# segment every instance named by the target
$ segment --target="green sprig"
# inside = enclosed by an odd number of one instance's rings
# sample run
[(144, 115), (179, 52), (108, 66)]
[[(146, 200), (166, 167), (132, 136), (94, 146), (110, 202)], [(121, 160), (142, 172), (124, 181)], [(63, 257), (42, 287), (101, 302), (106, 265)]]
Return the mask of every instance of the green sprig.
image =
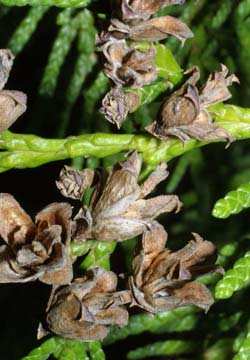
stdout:
[(82, 14), (82, 18), (78, 38), (78, 48), (79, 54), (67, 89), (65, 99), (65, 106), (63, 110), (63, 114), (60, 123), (58, 127), (58, 137), (64, 137), (66, 132), (71, 112), (74, 105), (81, 92), (81, 90), (87, 76), (91, 71), (96, 62), (96, 55), (94, 54), (95, 46), (95, 39), (96, 31), (94, 25), (94, 20), (91, 12), (86, 9)]
[(248, 360), (250, 357), (250, 333), (249, 331), (246, 337), (242, 342), (239, 350), (238, 353), (234, 356), (233, 360)]
[(232, 354), (233, 340), (230, 338), (223, 338), (217, 341), (204, 352), (204, 356), (203, 358), (207, 360), (227, 360), (232, 358)]
[(196, 350), (198, 345), (197, 342), (181, 340), (166, 340), (168, 341), (158, 342), (145, 346), (129, 352), (127, 358), (131, 360), (143, 359), (148, 357), (161, 356), (177, 356), (183, 354), (190, 354)]
[(62, 347), (62, 343), (60, 339), (56, 337), (53, 337), (45, 341), (38, 347), (34, 349), (26, 356), (21, 359), (22, 360), (46, 360), (48, 359), (50, 355), (55, 354), (61, 351)]
[(249, 284), (250, 280), (250, 252), (247, 252), (243, 257), (237, 260), (232, 269), (228, 270), (224, 276), (217, 284), (215, 290), (215, 297), (218, 299), (223, 299), (230, 298), (233, 294), (235, 292), (240, 290)]
[(108, 270), (110, 269), (110, 257), (114, 251), (116, 247), (116, 242), (110, 242), (92, 241), (91, 249), (86, 257), (83, 261), (80, 267), (83, 269), (88, 269), (92, 267), (98, 266)]
[(56, 88), (57, 83), (61, 68), (70, 49), (72, 43), (77, 35), (77, 33), (83, 21), (86, 21), (84, 12), (80, 12), (75, 18), (71, 18), (72, 13), (72, 9), (65, 9), (59, 16), (59, 23), (61, 23), (61, 27), (59, 31), (56, 39), (53, 45), (44, 73), (41, 83), (40, 88), (40, 93), (43, 95), (52, 96)]
[(250, 183), (246, 183), (246, 184), (241, 185), (237, 190), (229, 192), (224, 198), (217, 201), (214, 207), (213, 211), (213, 215), (214, 217), (223, 219), (227, 218), (231, 215), (240, 213), (242, 210), (250, 207)]
[(102, 349), (100, 342), (96, 341), (92, 342), (89, 342), (88, 344), (88, 348), (91, 358), (91, 360), (105, 360), (105, 354), (103, 350)]
[(37, 6), (41, 5), (44, 6), (48, 6), (67, 7), (65, 8), (72, 7), (81, 7), (86, 6), (90, 4), (91, 0), (0, 0), (0, 4), (2, 4), (6, 6), (27, 6), (25, 5)]
[(31, 7), (28, 12), (24, 19), (21, 22), (15, 31), (10, 40), (7, 46), (7, 47), (11, 49), (14, 54), (17, 54), (21, 52), (30, 39), (32, 35), (35, 31), (37, 27), (39, 22), (43, 17), (45, 14), (49, 9), (49, 7), (45, 6), (37, 6), (35, 7)]
[(130, 317), (128, 325), (122, 328), (114, 327), (110, 332), (110, 333), (104, 341), (104, 345), (111, 344), (119, 340), (122, 340), (126, 338), (131, 335), (138, 335), (144, 332), (150, 332), (154, 333), (161, 332), (170, 332), (179, 332), (186, 331), (190, 330), (195, 327), (198, 319), (197, 317), (196, 310), (187, 306), (186, 308), (179, 308), (172, 311), (165, 312), (157, 314), (153, 316), (145, 314), (135, 315)]

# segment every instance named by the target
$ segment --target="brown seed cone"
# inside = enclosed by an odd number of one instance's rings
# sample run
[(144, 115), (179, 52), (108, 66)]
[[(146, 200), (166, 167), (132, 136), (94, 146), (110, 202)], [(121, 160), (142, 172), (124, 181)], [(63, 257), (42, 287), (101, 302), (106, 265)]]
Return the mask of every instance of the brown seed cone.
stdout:
[[(91, 203), (89, 214), (91, 214), (91, 218), (85, 221), (92, 224), (91, 229), (87, 232), (89, 237), (102, 241), (122, 241), (142, 234), (146, 229), (150, 227), (154, 219), (163, 213), (168, 213), (174, 211), (179, 212), (181, 203), (176, 195), (162, 195), (145, 199), (145, 197), (151, 193), (156, 186), (168, 176), (166, 165), (161, 163), (156, 169), (142, 185), (137, 184), (141, 167), (142, 161), (138, 154), (134, 152), (123, 162), (112, 171), (107, 179), (102, 186), (97, 186)], [(86, 240), (86, 229), (81, 236), (78, 230), (78, 240)], [(83, 214), (82, 221), (85, 218)]]
[(105, 96), (102, 101), (102, 106), (100, 112), (104, 114), (105, 118), (111, 123), (116, 125), (119, 130), (123, 123), (126, 119), (129, 113), (133, 112), (139, 105), (140, 99), (138, 95), (134, 93), (130, 92), (124, 92), (121, 88), (115, 87), (110, 90)]
[(86, 189), (91, 186), (94, 179), (94, 171), (91, 169), (86, 169), (82, 171), (73, 168), (68, 166), (64, 166), (60, 173), (58, 182), (56, 180), (56, 185), (62, 195), (68, 198), (79, 200), (81, 199)]
[(199, 140), (211, 140), (226, 139), (229, 143), (233, 141), (229, 133), (212, 122), (212, 120), (207, 109), (210, 105), (228, 100), (231, 96), (228, 87), (234, 82), (238, 82), (237, 76), (233, 75), (227, 77), (228, 73), (228, 69), (223, 65), (221, 71), (211, 75), (202, 90), (200, 92), (196, 85), (199, 78), (199, 70), (196, 68), (192, 69), (190, 77), (182, 87), (165, 100), (160, 110), (157, 120), (151, 124), (146, 129), (148, 132), (162, 140), (166, 140), (171, 137), (176, 137), (184, 142), (192, 138)]
[(54, 203), (49, 205), (37, 214), (35, 224), (12, 196), (8, 194), (0, 194), (0, 236), (7, 244), (0, 247), (0, 283), (28, 282), (38, 279), (48, 284), (58, 285), (71, 283), (72, 275), (72, 266), (69, 251), (69, 246), (71, 231), (71, 206), (66, 203)]
[(221, 272), (222, 270), (214, 265), (216, 258), (216, 251), (215, 247), (211, 242), (204, 240), (197, 234), (193, 234), (194, 238), (183, 249), (173, 252), (165, 248), (167, 238), (167, 234), (162, 226), (157, 223), (151, 224), (151, 229), (146, 231), (143, 235), (142, 241), (140, 246), (133, 261), (133, 276), (130, 277), (129, 283), (134, 299), (133, 305), (138, 306), (152, 313), (156, 313), (169, 310), (186, 305), (195, 305), (207, 311), (213, 303), (213, 299), (211, 293), (204, 285), (194, 282), (193, 279), (198, 276), (213, 271), (217, 271)]
[(106, 61), (104, 65), (104, 73), (118, 86), (129, 86), (133, 88), (141, 87), (151, 83), (157, 78), (157, 73), (155, 63), (156, 50), (152, 47), (145, 51), (136, 50), (136, 48), (127, 46), (125, 40), (118, 40), (112, 39), (106, 43), (102, 48)]
[(116, 292), (117, 282), (117, 277), (113, 272), (98, 268), (92, 268), (83, 278), (75, 279), (71, 285), (60, 288), (53, 293), (47, 313), (47, 323), (51, 332), (69, 339), (76, 339), (85, 341), (102, 340), (107, 336), (109, 330), (109, 326), (114, 325), (123, 326), (127, 324), (128, 320), (128, 311), (122, 306), (131, 301), (130, 291), (124, 291)]

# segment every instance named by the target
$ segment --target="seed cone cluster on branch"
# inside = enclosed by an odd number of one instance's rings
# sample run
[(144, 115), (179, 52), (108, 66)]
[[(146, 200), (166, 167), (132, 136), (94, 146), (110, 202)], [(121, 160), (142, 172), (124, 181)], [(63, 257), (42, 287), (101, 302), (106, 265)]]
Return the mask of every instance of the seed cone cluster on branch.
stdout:
[[(184, 0), (168, 0), (162, 1), (140, 0), (122, 0), (116, 2), (116, 8), (114, 13), (116, 17), (111, 19), (109, 28), (100, 34), (97, 39), (97, 45), (99, 45), (104, 57), (104, 73), (111, 79), (114, 84), (114, 88), (104, 97), (101, 111), (103, 112), (107, 120), (115, 124), (120, 127), (128, 114), (136, 105), (139, 100), (135, 95), (131, 98), (132, 95), (125, 95), (122, 89), (123, 86), (128, 86), (132, 88), (139, 88), (152, 83), (157, 79), (156, 56), (156, 52), (153, 43), (165, 39), (170, 35), (174, 36), (184, 43), (189, 38), (193, 36), (191, 30), (181, 21), (171, 16), (166, 16), (151, 18), (157, 11), (166, 6), (177, 4), (183, 4)], [(121, 100), (114, 98), (114, 94), (118, 95)]]
[[(100, 340), (106, 337), (111, 325), (125, 326), (129, 318), (128, 307), (135, 306), (151, 313), (157, 313), (188, 305), (195, 305), (207, 311), (213, 303), (212, 295), (207, 287), (195, 281), (196, 277), (213, 271), (222, 271), (214, 265), (216, 260), (216, 250), (214, 245), (197, 235), (183, 249), (173, 252), (166, 248), (167, 232), (155, 219), (161, 214), (180, 210), (181, 204), (176, 195), (161, 195), (147, 198), (156, 185), (167, 178), (168, 172), (165, 164), (161, 164), (142, 184), (137, 183), (142, 164), (140, 156), (135, 152), (108, 173), (86, 169), (80, 171), (69, 167), (63, 168), (56, 184), (63, 195), (74, 201), (74, 208), (68, 203), (52, 203), (39, 212), (33, 221), (10, 194), (0, 194), (0, 236), (5, 243), (0, 248), (0, 282), (5, 283), (25, 282), (38, 280), (53, 286), (46, 312), (44, 326), (39, 326), (38, 334), (39, 338), (51, 332), (69, 339), (92, 340)], [(102, 241), (122, 241), (142, 234), (132, 264), (132, 274), (128, 274), (126, 288), (118, 289), (118, 276), (113, 272), (97, 267), (90, 268), (82, 277), (73, 279), (73, 264), (77, 258), (71, 256), (71, 245), (91, 239)], [(88, 206), (83, 206), (81, 201), (85, 193), (91, 190), (92, 195)]]
[[(156, 52), (153, 42), (165, 39), (167, 35), (172, 35), (183, 42), (192, 36), (191, 30), (180, 21), (172, 17), (167, 16), (151, 18), (154, 13), (165, 6), (184, 3), (184, 1), (149, 1), (138, 0), (132, 1), (131, 0), (116, 1), (118, 5), (117, 12), (119, 19), (113, 17), (108, 30), (101, 33), (98, 40), (105, 59), (104, 72), (113, 82), (115, 86), (106, 94), (102, 102), (101, 112), (105, 115), (106, 119), (120, 128), (129, 113), (134, 112), (140, 105), (140, 97), (137, 92), (130, 91), (134, 88), (140, 88), (153, 82), (157, 79)], [(228, 76), (228, 69), (223, 64), (221, 70), (211, 74), (205, 85), (199, 90), (197, 84), (200, 76), (198, 68), (191, 69), (185, 74), (189, 74), (188, 80), (177, 90), (171, 95), (166, 98), (161, 107), (156, 120), (146, 128), (149, 133), (163, 141), (175, 136), (183, 142), (193, 138), (199, 140), (211, 140), (224, 139), (230, 142), (233, 140), (227, 132), (214, 124), (208, 110), (208, 106), (228, 100), (231, 96), (228, 87), (239, 80), (235, 75)]]
[(4, 49), (0, 49), (0, 133), (8, 129), (26, 110), (26, 104), (27, 100), (26, 95), (22, 92), (14, 90), (5, 90), (4, 87), (8, 80), (9, 76), (13, 63), (14, 57), (10, 50)]

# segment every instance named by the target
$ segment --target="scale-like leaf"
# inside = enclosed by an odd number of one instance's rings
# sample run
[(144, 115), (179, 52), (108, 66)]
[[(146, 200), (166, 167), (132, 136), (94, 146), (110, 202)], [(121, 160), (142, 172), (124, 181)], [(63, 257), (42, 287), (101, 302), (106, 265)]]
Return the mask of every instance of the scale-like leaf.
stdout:
[(30, 39), (32, 35), (35, 31), (37, 27), (39, 22), (45, 14), (49, 9), (49, 7), (43, 6), (38, 6), (34, 7), (31, 7), (31, 8), (25, 17), (21, 22), (9, 41), (8, 46), (14, 54), (17, 54), (21, 52), (26, 44)]
[(53, 337), (45, 341), (38, 347), (34, 349), (26, 356), (21, 359), (22, 360), (47, 360), (51, 354), (55, 354), (61, 350), (63, 345), (59, 338)]
[(237, 260), (232, 269), (228, 270), (225, 274), (223, 278), (217, 283), (215, 290), (215, 297), (218, 299), (225, 299), (231, 297), (233, 293), (247, 286), (250, 282), (250, 250), (241, 258)]
[(107, 338), (104, 340), (104, 344), (111, 344), (117, 341), (125, 338), (131, 335), (138, 335), (144, 332), (150, 332), (154, 333), (158, 332), (179, 332), (191, 330), (196, 325), (198, 318), (193, 308), (187, 307), (185, 308), (179, 308), (172, 311), (165, 312), (154, 315), (154, 316), (145, 314), (135, 315), (130, 317), (129, 323), (126, 327), (120, 328), (114, 327), (111, 331)]
[(249, 360), (250, 358), (250, 332), (249, 332), (246, 337), (242, 342), (240, 348), (238, 352), (234, 357), (233, 360)]
[(97, 341), (93, 341), (95, 342), (90, 342), (88, 345), (88, 349), (90, 356), (91, 360), (105, 360), (105, 354), (103, 350), (102, 349), (101, 343)]
[(89, 253), (84, 260), (81, 265), (82, 270), (83, 269), (88, 269), (92, 267), (98, 266), (104, 268), (108, 270), (110, 269), (110, 257), (116, 247), (116, 242), (107, 242), (95, 241)]
[(1, 0), (0, 2), (5, 5), (8, 6), (22, 6), (29, 5), (36, 6), (40, 5), (45, 6), (49, 6), (68, 7), (73, 7), (86, 6), (92, 1), (90, 0)]
[(88, 356), (86, 352), (87, 347), (86, 343), (82, 342), (83, 341), (66, 340), (62, 339), (62, 348), (60, 352), (56, 357), (59, 360), (89, 360)]
[(158, 356), (177, 356), (183, 354), (189, 354), (195, 351), (198, 345), (197, 342), (192, 341), (178, 340), (166, 340), (168, 341), (158, 342), (145, 346), (129, 352), (127, 358), (130, 360), (145, 359), (143, 358)]
[(227, 218), (231, 215), (240, 213), (243, 210), (250, 207), (250, 183), (246, 183), (246, 184), (241, 185), (237, 190), (229, 192), (224, 198), (217, 201), (214, 207), (213, 211), (213, 215), (214, 217), (223, 219)]

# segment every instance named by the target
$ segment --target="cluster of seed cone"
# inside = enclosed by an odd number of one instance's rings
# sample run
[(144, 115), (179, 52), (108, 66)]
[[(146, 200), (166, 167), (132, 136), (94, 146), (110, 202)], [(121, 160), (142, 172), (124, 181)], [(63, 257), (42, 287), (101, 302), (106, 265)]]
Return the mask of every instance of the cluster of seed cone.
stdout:
[[(170, 35), (174, 36), (183, 42), (193, 36), (191, 30), (179, 20), (171, 16), (155, 17), (151, 18), (156, 12), (165, 6), (185, 3), (181, 0), (122, 0), (117, 2), (117, 7), (108, 30), (101, 33), (98, 38), (97, 42), (102, 52), (104, 59), (104, 72), (112, 80), (113, 86), (103, 99), (101, 111), (107, 120), (115, 124), (119, 129), (129, 114), (133, 112), (140, 106), (140, 97), (137, 92), (131, 90), (151, 84), (157, 79), (156, 54), (155, 42), (163, 40)], [(230, 142), (233, 140), (225, 130), (215, 125), (209, 112), (209, 106), (228, 100), (231, 96), (228, 87), (234, 82), (239, 82), (235, 75), (228, 76), (228, 70), (225, 65), (221, 65), (221, 70), (211, 74), (204, 86), (200, 88), (196, 86), (201, 74), (196, 66), (185, 73), (187, 78), (184, 84), (172, 94), (167, 96), (159, 110), (156, 120), (144, 129), (154, 136), (162, 140), (167, 140), (172, 137), (176, 137), (184, 142), (192, 138), (200, 140), (211, 140), (224, 139)]]
[[(129, 317), (128, 307), (135, 306), (149, 313), (157, 313), (187, 305), (195, 305), (207, 311), (213, 303), (213, 298), (208, 288), (195, 280), (198, 276), (213, 271), (222, 271), (215, 265), (216, 257), (216, 249), (212, 243), (203, 239), (197, 234), (193, 234), (193, 239), (183, 248), (174, 252), (165, 247), (168, 233), (156, 219), (160, 214), (180, 211), (181, 203), (176, 195), (161, 195), (154, 197), (148, 197), (158, 183), (166, 179), (168, 172), (165, 164), (161, 164), (148, 178), (143, 184), (137, 184), (142, 162), (140, 156), (134, 151), (125, 161), (118, 165), (109, 173), (87, 169), (80, 171), (67, 167), (63, 168), (56, 183), (63, 196), (72, 199), (74, 206), (67, 202), (49, 204), (38, 213), (34, 222), (10, 194), (0, 194), (0, 236), (5, 243), (0, 248), (0, 283), (26, 282), (38, 280), (53, 286), (46, 312), (46, 317), (38, 332), (39, 338), (51, 332), (69, 339), (98, 340), (105, 338), (111, 325), (123, 326), (127, 324)], [(74, 278), (74, 263), (76, 259), (72, 254), (71, 248), (73, 243), (94, 239), (101, 241), (123, 241), (140, 235), (132, 264), (132, 273), (125, 275), (125, 279), (120, 279), (122, 286), (118, 283), (118, 276), (113, 272), (97, 267), (92, 268), (79, 278)], [(91, 201), (88, 206), (82, 204), (83, 194), (92, 189)]]
[(113, 16), (110, 22), (110, 26), (98, 36), (97, 43), (99, 45), (104, 57), (104, 72), (112, 81), (113, 87), (103, 100), (103, 105), (101, 110), (104, 114), (107, 120), (115, 124), (120, 127), (128, 114), (136, 107), (139, 100), (135, 93), (124, 93), (123, 87), (140, 88), (153, 82), (157, 79), (156, 57), (155, 42), (166, 39), (169, 36), (174, 36), (184, 43), (185, 40), (193, 36), (191, 30), (181, 21), (171, 16), (153, 17), (158, 10), (170, 5), (183, 4), (184, 0), (164, 0), (160, 1), (156, 0), (117, 0)]
[[(86, 169), (79, 171), (65, 166), (56, 185), (64, 196), (74, 201), (73, 206), (68, 202), (50, 204), (39, 212), (33, 221), (11, 194), (0, 194), (0, 237), (5, 244), (0, 247), (0, 283), (22, 283), (39, 280), (53, 287), (46, 311), (45, 324), (39, 326), (38, 336), (42, 337), (49, 331), (69, 339), (98, 340), (105, 338), (111, 325), (125, 326), (129, 318), (128, 307), (135, 306), (149, 313), (156, 313), (188, 305), (195, 305), (207, 311), (214, 301), (208, 287), (194, 280), (199, 276), (212, 271), (223, 271), (215, 265), (216, 250), (214, 245), (195, 234), (185, 247), (174, 252), (166, 248), (167, 232), (157, 219), (160, 214), (180, 211), (181, 203), (176, 195), (149, 196), (158, 184), (167, 178), (168, 172), (165, 164), (160, 164), (144, 183), (138, 184), (142, 161), (137, 152), (133, 152), (128, 158), (109, 172)], [(128, 114), (139, 104), (135, 93), (122, 91), (124, 87), (138, 88), (151, 83), (157, 79), (154, 43), (172, 35), (184, 42), (193, 34), (184, 23), (170, 16), (152, 17), (162, 7), (175, 4), (183, 4), (184, 0), (119, 0), (108, 30), (101, 33), (97, 41), (105, 57), (104, 70), (115, 86), (104, 98), (102, 110), (109, 121), (120, 127)], [(146, 128), (149, 133), (163, 140), (173, 136), (185, 141), (191, 138), (208, 140), (222, 138), (232, 141), (228, 133), (214, 124), (210, 115), (209, 106), (231, 98), (228, 86), (238, 79), (234, 75), (228, 76), (228, 69), (222, 65), (221, 71), (213, 73), (202, 88), (197, 87), (200, 72), (196, 67), (187, 72), (187, 79), (184, 84), (165, 100), (155, 121)], [(77, 259), (71, 254), (72, 243), (90, 240), (107, 241), (123, 241), (140, 236), (132, 264), (132, 274), (125, 274), (125, 284), (120, 288), (118, 276), (113, 272), (97, 267), (92, 268), (79, 278), (74, 278), (74, 263)], [(16, 91), (3, 90), (13, 62), (13, 55), (7, 50), (0, 50), (0, 132), (5, 130), (26, 110), (26, 98), (24, 94)], [(90, 190), (92, 195), (88, 206), (82, 204), (83, 195)]]

